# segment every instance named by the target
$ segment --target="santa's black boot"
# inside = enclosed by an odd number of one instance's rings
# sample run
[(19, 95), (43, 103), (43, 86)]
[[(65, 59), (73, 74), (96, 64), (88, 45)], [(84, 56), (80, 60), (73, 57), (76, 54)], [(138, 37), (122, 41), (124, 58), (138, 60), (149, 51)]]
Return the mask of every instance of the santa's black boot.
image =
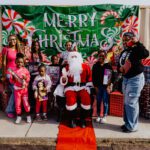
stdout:
[(69, 111), (70, 115), (68, 116), (70, 117), (69, 120), (69, 127), (71, 128), (75, 128), (76, 126), (76, 120), (75, 122), (76, 114), (76, 110), (72, 110), (74, 111)]
[(58, 110), (58, 113), (57, 122), (61, 122), (62, 119), (63, 109), (59, 109), (61, 110)]
[(88, 116), (88, 114), (89, 110), (84, 110), (86, 109), (81, 108), (81, 114), (80, 119), (81, 127), (84, 128), (87, 126), (86, 119)]

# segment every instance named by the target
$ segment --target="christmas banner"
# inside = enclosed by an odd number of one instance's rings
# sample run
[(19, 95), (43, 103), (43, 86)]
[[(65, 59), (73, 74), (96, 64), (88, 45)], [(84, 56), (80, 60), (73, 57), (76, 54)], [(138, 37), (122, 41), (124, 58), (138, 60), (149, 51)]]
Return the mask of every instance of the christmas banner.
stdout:
[(42, 6), (2, 6), (2, 21), (3, 29), (2, 33), (3, 39), (3, 45), (7, 45), (7, 38), (9, 34), (14, 33), (19, 34), (23, 38), (28, 40), (29, 45), (31, 45), (33, 39), (38, 39), (43, 52), (48, 56), (54, 55), (59, 52), (65, 51), (65, 45), (66, 41), (70, 40), (77, 45), (78, 49), (82, 54), (86, 61), (93, 63), (95, 60), (94, 55), (99, 49), (108, 50), (113, 47), (121, 45), (121, 34), (124, 32), (131, 31), (138, 35), (138, 17), (139, 7), (135, 6), (117, 5), (106, 4), (104, 5), (82, 6), (64, 7)]

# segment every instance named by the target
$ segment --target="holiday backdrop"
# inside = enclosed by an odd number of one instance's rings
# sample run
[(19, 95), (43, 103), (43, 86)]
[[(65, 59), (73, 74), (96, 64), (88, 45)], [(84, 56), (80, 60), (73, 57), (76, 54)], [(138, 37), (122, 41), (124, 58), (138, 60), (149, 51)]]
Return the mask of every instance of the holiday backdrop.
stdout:
[(138, 32), (138, 18), (139, 6), (116, 5), (107, 4), (103, 5), (81, 6), (67, 7), (39, 6), (2, 6), (2, 21), (3, 29), (2, 33), (3, 41), (3, 45), (7, 45), (7, 38), (10, 33), (14, 33), (19, 34), (22, 38), (27, 39), (30, 45), (33, 39), (38, 39), (40, 43), (43, 52), (49, 56), (65, 50), (65, 42), (69, 40), (77, 44), (79, 50), (82, 54), (84, 58), (88, 58), (87, 61), (94, 61), (94, 59), (88, 57), (94, 55), (95, 51), (99, 50), (99, 48), (107, 50), (116, 45), (121, 45), (122, 42), (120, 36), (122, 32), (133, 31), (136, 35)]

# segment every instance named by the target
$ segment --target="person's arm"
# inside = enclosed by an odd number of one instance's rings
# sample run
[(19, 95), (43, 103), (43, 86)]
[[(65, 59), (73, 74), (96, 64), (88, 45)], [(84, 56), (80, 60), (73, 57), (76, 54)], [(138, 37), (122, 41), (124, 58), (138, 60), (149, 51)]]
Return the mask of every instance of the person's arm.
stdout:
[(112, 91), (112, 88), (114, 80), (114, 74), (113, 69), (111, 64), (108, 64), (108, 68), (110, 69), (110, 77), (109, 75), (108, 80), (109, 78), (107, 88), (107, 92), (109, 95)]
[(52, 82), (49, 76), (47, 74), (47, 82), (48, 82), (46, 87), (47, 91), (47, 92), (51, 92), (50, 91), (52, 85)]
[(23, 75), (23, 79), (25, 80), (27, 86), (28, 86), (30, 79), (30, 74), (28, 70), (26, 68), (26, 73), (24, 77)]
[(139, 42), (136, 42), (137, 50), (137, 55), (139, 59), (144, 59), (148, 57), (149, 55), (149, 51), (145, 48), (143, 44)]
[(92, 69), (92, 81), (95, 88), (97, 85), (97, 72), (96, 65), (94, 65)]
[(97, 80), (97, 69), (95, 63), (92, 69), (92, 79), (93, 85), (97, 96), (98, 91)]
[[(121, 66), (119, 62), (118, 61), (117, 69), (118, 73), (126, 74), (125, 73), (124, 66)], [(124, 51), (122, 52), (121, 53), (119, 57), (119, 61), (120, 60), (122, 55)]]
[[(3, 48), (2, 53), (2, 81), (4, 81), (5, 81), (6, 77), (6, 69), (7, 62), (7, 58), (6, 54), (7, 56), (7, 52), (6, 48)], [(3, 82), (3, 83), (4, 83), (5, 82)]]
[(37, 88), (38, 76), (36, 76), (33, 82), (32, 87), (33, 90), (37, 90)]
[(92, 79), (92, 72), (90, 67), (87, 63), (86, 65), (87, 71), (87, 79), (86, 83), (87, 81), (86, 86), (91, 87), (93, 86)]
[(48, 60), (46, 55), (42, 53), (41, 54), (42, 58), (42, 62), (48, 64), (48, 65), (52, 64), (50, 60)]

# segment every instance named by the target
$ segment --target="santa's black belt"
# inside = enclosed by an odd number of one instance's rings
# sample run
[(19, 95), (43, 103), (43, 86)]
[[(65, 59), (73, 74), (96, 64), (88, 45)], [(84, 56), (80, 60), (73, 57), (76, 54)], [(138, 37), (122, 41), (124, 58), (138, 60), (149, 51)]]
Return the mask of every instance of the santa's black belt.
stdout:
[(82, 83), (78, 82), (76, 83), (67, 83), (66, 87), (67, 86), (81, 86), (79, 87), (84, 86), (86, 85), (86, 83)]

